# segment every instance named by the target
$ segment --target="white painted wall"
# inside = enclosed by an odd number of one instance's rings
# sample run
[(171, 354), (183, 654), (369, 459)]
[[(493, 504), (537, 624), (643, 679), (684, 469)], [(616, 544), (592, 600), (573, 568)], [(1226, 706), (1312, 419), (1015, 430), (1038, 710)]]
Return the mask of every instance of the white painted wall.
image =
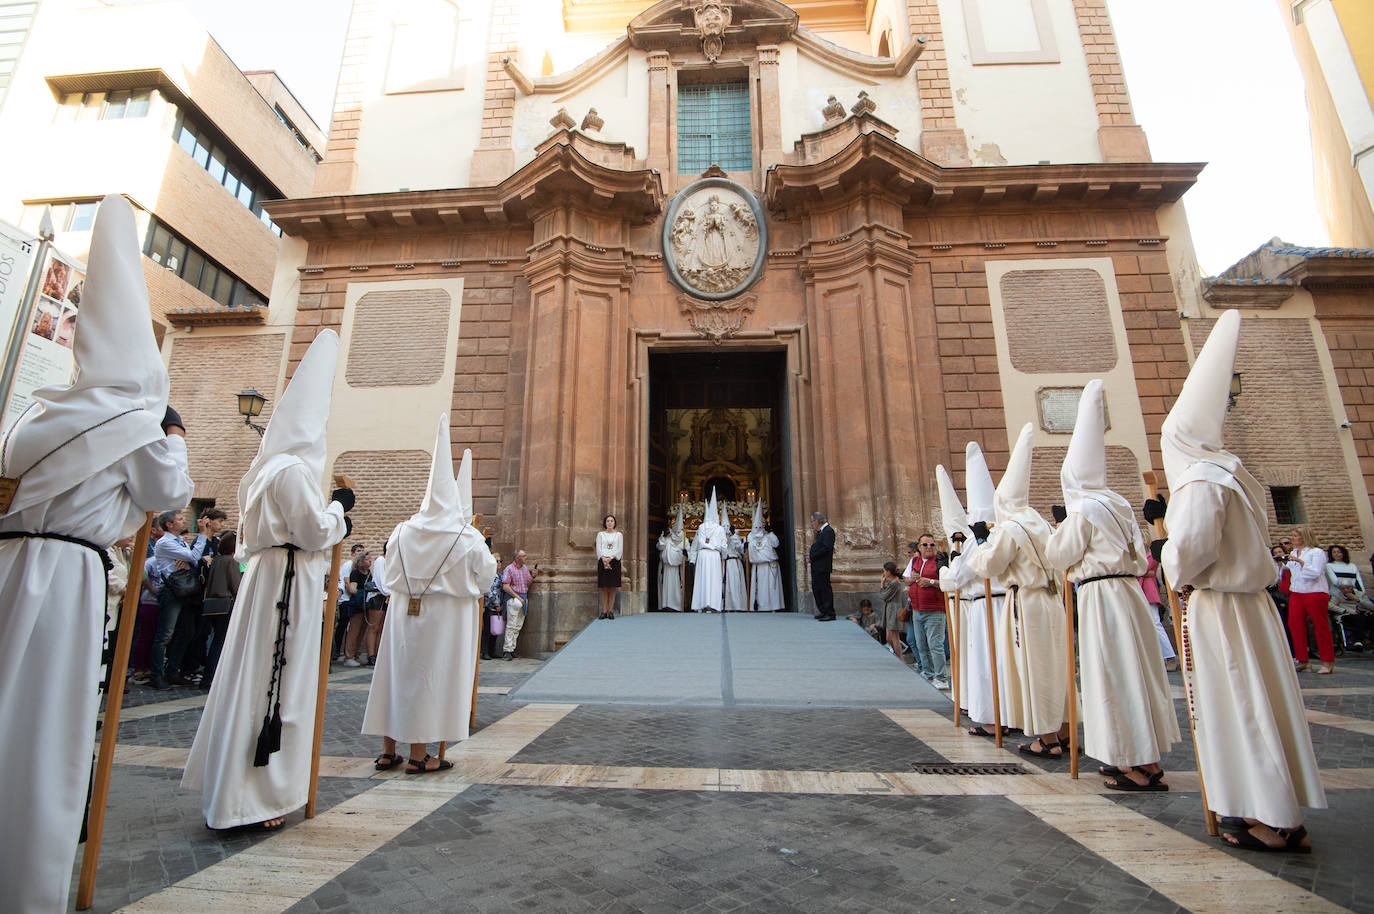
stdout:
[(608, 142), (622, 142), (631, 147), (638, 158), (644, 159), (648, 150), (648, 75), (644, 52), (630, 49), (626, 58), (603, 73), (599, 79), (577, 90), (563, 95), (545, 94), (517, 96), (514, 140), (516, 168), (525, 164), (534, 158), (534, 147), (553, 132), (548, 120), (564, 107), (579, 125), (590, 108), (595, 107), (605, 123), (600, 132), (589, 131), (587, 135)]
[[(1060, 58), (1060, 63), (972, 65), (962, 0), (941, 0), (940, 9), (957, 122), (966, 132), (972, 165), (1059, 163), (1089, 163), (1102, 161), (1097, 138), (1098, 120), (1072, 0), (1048, 0), (1048, 8)], [(1002, 35), (998, 40), (1004, 46), (1009, 39)]]
[(897, 141), (914, 150), (918, 149), (921, 126), (920, 107), (915, 83), (917, 68), (900, 78), (860, 79), (831, 68), (799, 53), (796, 45), (789, 42), (780, 46), (779, 74), (782, 150), (790, 154), (794, 144), (802, 135), (820, 130), (825, 122), (822, 110), (831, 94), (848, 109), (857, 101), (858, 91), (866, 91), (878, 105), (874, 115), (898, 128)]

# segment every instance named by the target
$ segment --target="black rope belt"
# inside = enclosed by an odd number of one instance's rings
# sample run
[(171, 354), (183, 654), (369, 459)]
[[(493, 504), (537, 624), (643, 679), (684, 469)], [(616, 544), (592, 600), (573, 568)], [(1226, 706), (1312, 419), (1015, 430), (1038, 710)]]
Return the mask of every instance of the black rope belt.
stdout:
[[(974, 602), (986, 599), (987, 594), (981, 593), (973, 597), (968, 598), (968, 602)], [(990, 595), (994, 598), (1006, 596), (1005, 592), (994, 592)]]
[(1117, 573), (1113, 574), (1107, 574), (1090, 577), (1075, 583), (1079, 586), (1100, 581), (1115, 579), (1136, 579), (1135, 575), (1128, 573)]
[(113, 564), (106, 549), (88, 540), (73, 536), (51, 532), (34, 532), (10, 531), (0, 533), (0, 540), (7, 540), (32, 538), (54, 540), (68, 543), (83, 547), (93, 551), (99, 556), (102, 566), (107, 573), (113, 569)]
[(286, 550), (286, 556), (281, 595), (276, 604), (278, 620), (267, 698), (267, 708), (262, 727), (257, 738), (253, 767), (264, 767), (269, 764), (271, 755), (279, 751), (281, 746), (282, 719), (280, 714), (281, 688), (286, 662), (286, 641), (291, 603), (293, 580), (295, 576), (295, 557), (298, 547), (288, 543), (280, 546)]

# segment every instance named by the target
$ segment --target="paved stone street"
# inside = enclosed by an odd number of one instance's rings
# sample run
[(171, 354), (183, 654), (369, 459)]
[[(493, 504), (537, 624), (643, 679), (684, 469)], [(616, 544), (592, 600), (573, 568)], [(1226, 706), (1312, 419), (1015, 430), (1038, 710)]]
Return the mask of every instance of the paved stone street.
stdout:
[[(1103, 790), (1094, 760), (1084, 758), (1080, 780), (1069, 778), (1068, 763), (1035, 761), (956, 730), (948, 701), (933, 709), (923, 682), (852, 625), (802, 625), (796, 616), (747, 620), (811, 642), (808, 665), (788, 670), (775, 643), (724, 639), (725, 619), (689, 616), (665, 620), (725, 652), (715, 669), (699, 655), (690, 661), (717, 689), (699, 702), (635, 704), (633, 693), (573, 701), (521, 700), (526, 691), (547, 697), (553, 689), (534, 660), (482, 663), (476, 732), (466, 743), (448, 748), (454, 771), (421, 777), (372, 771), (379, 746), (358, 732), (372, 671), (335, 668), (330, 681), (318, 816), (307, 822), (298, 811), (278, 833), (206, 830), (196, 794), (180, 790), (181, 769), (203, 706), (203, 693), (182, 687), (163, 694), (132, 686), (125, 702), (94, 911), (192, 912), (373, 911), (416, 905), (435, 911), (1052, 911), (1371, 911), (1374, 897), (1361, 891), (1374, 832), (1374, 662), (1359, 656), (1341, 658), (1335, 676), (1300, 676), (1331, 808), (1306, 814), (1316, 849), (1310, 857), (1227, 851), (1205, 834), (1190, 744), (1166, 758), (1172, 792), (1135, 796)], [(657, 624), (645, 616), (596, 624), (547, 666), (561, 680), (576, 679), (558, 668), (580, 644), (613, 665), (615, 654), (595, 645), (603, 634), (632, 649), (631, 628)], [(775, 678), (761, 706), (730, 706), (719, 694), (746, 695), (768, 676)], [(842, 707), (814, 706), (828, 690), (843, 694)], [(839, 668), (827, 669), (817, 644), (832, 646)], [(894, 684), (893, 673), (912, 677), (908, 701)], [(639, 657), (622, 658), (641, 675)], [(609, 690), (610, 676), (589, 687)], [(875, 700), (861, 702), (868, 681)]]

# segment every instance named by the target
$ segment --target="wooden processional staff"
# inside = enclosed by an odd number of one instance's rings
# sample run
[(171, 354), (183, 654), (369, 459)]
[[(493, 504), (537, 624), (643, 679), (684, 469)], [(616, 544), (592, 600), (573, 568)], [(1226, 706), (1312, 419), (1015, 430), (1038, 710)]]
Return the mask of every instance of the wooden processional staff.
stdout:
[[(958, 638), (960, 621), (959, 617), (960, 595), (957, 590), (951, 594), (943, 594), (947, 619), (947, 643), (950, 648), (950, 666), (951, 688), (954, 711), (954, 724), (957, 730), (962, 728), (960, 683), (961, 643)], [(939, 547), (948, 555), (946, 542), (942, 540)]]
[(1066, 571), (1063, 581), (1063, 589), (1066, 620), (1067, 656), (1067, 679), (1070, 732), (1069, 737), (1070, 771), (1072, 779), (1079, 779), (1079, 757), (1077, 675), (1075, 659), (1075, 601), (1076, 597), (1073, 585)]
[[(331, 656), (337, 604), (337, 592), (342, 557), (343, 539), (332, 548), (330, 569), (327, 577), (322, 611), (323, 615), (322, 639), (317, 689), (317, 695), (308, 797), (305, 812), (306, 819), (315, 817), (316, 810), (326, 697)], [(353, 482), (347, 476), (336, 474), (333, 478), (335, 488), (353, 488)]]
[[(1196, 729), (1193, 717), (1193, 693), (1191, 677), (1191, 648), (1185, 637), (1187, 630), (1184, 617), (1185, 609), (1177, 592), (1166, 576), (1164, 582), (1174, 619), (1175, 637), (1182, 662), (1181, 666), (1189, 723), (1198, 770), (1199, 788), (1203, 804), (1207, 833), (1214, 837), (1219, 835), (1218, 819), (1208, 803), (1196, 738)], [(1157, 477), (1153, 471), (1147, 471), (1142, 474), (1150, 500), (1158, 497)], [(1153, 521), (1157, 540), (1167, 536), (1163, 517)]]
[(985, 579), (985, 611), (989, 651), (990, 673), (990, 680), (993, 700), (995, 745), (1001, 749), (1003, 742), (1003, 730), (1001, 718), (997, 659), (996, 636), (991, 579)]
[(130, 568), (121, 607), (113, 656), (110, 663), (109, 680), (99, 753), (94, 774), (87, 820), (87, 837), (79, 876), (76, 910), (87, 910), (92, 906), (101, 841), (120, 714), (125, 687), (125, 680), (142, 582), (144, 563), (154, 514), (149, 512), (137, 534), (130, 555)]

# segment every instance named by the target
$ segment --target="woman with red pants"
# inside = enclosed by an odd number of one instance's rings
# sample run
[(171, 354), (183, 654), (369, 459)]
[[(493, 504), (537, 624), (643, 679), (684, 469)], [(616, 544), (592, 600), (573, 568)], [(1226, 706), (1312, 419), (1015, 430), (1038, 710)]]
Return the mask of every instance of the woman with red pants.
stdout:
[(1334, 648), (1328, 613), (1329, 592), (1325, 571), (1327, 560), (1325, 552), (1316, 545), (1315, 538), (1309, 526), (1304, 525), (1291, 530), (1292, 549), (1286, 567), (1292, 571), (1290, 588), (1288, 621), (1298, 672), (1308, 671), (1307, 619), (1311, 618), (1321, 664), (1315, 672), (1321, 674), (1332, 674), (1334, 664)]

